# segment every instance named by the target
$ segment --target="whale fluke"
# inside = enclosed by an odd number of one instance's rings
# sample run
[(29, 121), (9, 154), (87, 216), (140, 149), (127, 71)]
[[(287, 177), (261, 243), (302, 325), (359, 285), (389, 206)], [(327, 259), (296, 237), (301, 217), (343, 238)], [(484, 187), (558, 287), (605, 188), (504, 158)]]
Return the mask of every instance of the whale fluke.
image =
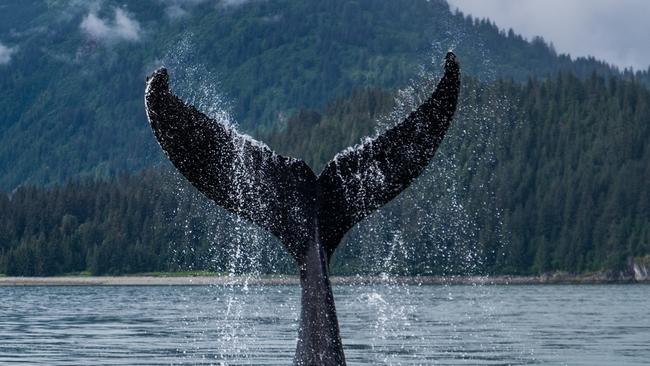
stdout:
[(298, 341), (294, 365), (342, 366), (345, 361), (328, 271), (330, 258), (346, 232), (370, 214), (397, 196), (424, 170), (442, 141), (455, 113), (460, 85), (460, 69), (452, 52), (445, 58), (445, 73), (431, 97), (400, 123), (378, 136), (338, 154), (317, 177), (304, 161), (276, 154), (265, 145), (210, 118), (170, 92), (168, 74), (163, 67), (148, 77), (145, 95), (145, 104), (149, 122), (160, 145), (176, 168), (200, 191), (225, 209), (249, 220), (272, 233), (281, 240), (299, 267), (302, 293), (301, 301), (302, 307)]

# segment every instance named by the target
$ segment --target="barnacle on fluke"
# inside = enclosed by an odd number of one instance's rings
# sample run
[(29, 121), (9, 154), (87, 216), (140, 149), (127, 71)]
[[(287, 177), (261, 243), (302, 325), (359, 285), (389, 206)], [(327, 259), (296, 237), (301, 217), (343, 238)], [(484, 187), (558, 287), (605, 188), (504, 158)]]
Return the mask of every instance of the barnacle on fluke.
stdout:
[(317, 177), (304, 161), (276, 154), (265, 145), (210, 118), (171, 93), (167, 72), (163, 67), (148, 77), (145, 95), (147, 116), (158, 141), (175, 167), (201, 192), (224, 208), (247, 219), (271, 232), (281, 240), (299, 267), (302, 291), (302, 307), (298, 341), (294, 365), (346, 365), (328, 273), (329, 261), (341, 239), (354, 225), (398, 195), (421, 173), (434, 155), (450, 124), (456, 108), (460, 84), (460, 70), (454, 54), (449, 51), (445, 60), (445, 73), (432, 95), (403, 121), (384, 133), (337, 154)]

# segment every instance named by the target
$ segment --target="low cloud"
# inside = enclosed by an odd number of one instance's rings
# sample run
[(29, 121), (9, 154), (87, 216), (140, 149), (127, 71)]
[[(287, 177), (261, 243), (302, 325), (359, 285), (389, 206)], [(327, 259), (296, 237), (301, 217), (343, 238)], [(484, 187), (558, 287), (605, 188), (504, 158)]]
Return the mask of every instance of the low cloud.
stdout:
[(11, 60), (12, 56), (15, 51), (15, 48), (10, 47), (6, 46), (1, 43), (0, 44), (0, 65), (4, 65), (8, 64)]
[(551, 41), (559, 52), (579, 56), (593, 56), (621, 67), (633, 67), (637, 69), (647, 69), (650, 64), (650, 48), (647, 39), (650, 32), (650, 23), (647, 18), (650, 13), (650, 1), (644, 0), (517, 0), (448, 0), (451, 6), (475, 17), (492, 19), (501, 29), (513, 28), (515, 32), (523, 35), (529, 39), (535, 36), (542, 36), (546, 41)]
[(88, 36), (94, 39), (107, 42), (129, 41), (132, 42), (139, 41), (142, 33), (140, 25), (137, 20), (131, 18), (127, 12), (121, 8), (116, 8), (114, 12), (114, 16), (112, 20), (106, 20), (99, 17), (96, 11), (92, 11), (84, 17), (80, 25), (81, 30)]
[(159, 1), (165, 5), (165, 9), (166, 15), (170, 18), (175, 19), (180, 18), (186, 16), (191, 8), (199, 4), (206, 2), (208, 0), (161, 0)]
[(222, 1), (224, 5), (233, 6), (241, 5), (251, 0), (222, 0)]
[(240, 6), (254, 0), (157, 0), (165, 6), (165, 12), (168, 18), (173, 19), (177, 19), (182, 18), (188, 15), (192, 9), (194, 7), (202, 3), (211, 2), (216, 5), (217, 8), (231, 8)]
[(226, 7), (236, 7), (245, 4), (245, 3), (253, 1), (254, 0), (220, 0), (219, 3), (221, 6)]

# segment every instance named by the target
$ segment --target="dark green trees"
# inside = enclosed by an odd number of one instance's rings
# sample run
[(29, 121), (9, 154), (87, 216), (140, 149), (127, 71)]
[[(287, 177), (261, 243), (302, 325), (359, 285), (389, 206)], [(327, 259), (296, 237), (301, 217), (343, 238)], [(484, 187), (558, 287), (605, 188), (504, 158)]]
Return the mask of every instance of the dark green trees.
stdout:
[[(565, 72), (545, 81), (532, 80), (524, 84), (501, 82), (484, 85), (467, 78), (463, 92), (463, 106), (428, 175), (437, 179), (424, 179), (387, 208), (391, 214), (369, 220), (383, 220), (380, 225), (364, 225), (348, 237), (348, 244), (333, 264), (339, 273), (352, 273), (363, 267), (360, 254), (384, 258), (385, 243), (401, 239), (409, 255), (398, 258), (393, 270), (405, 274), (440, 273), (439, 267), (458, 273), (462, 271), (523, 274), (556, 271), (578, 272), (622, 269), (629, 257), (650, 254), (650, 92), (638, 81), (592, 75), (584, 80)], [(206, 201), (186, 184), (169, 173), (155, 169), (132, 175), (122, 175), (105, 181), (85, 180), (47, 188), (25, 187), (0, 195), (0, 273), (15, 275), (46, 275), (85, 271), (97, 274), (110, 274), (189, 269), (227, 270), (231, 243), (237, 240), (230, 231), (234, 219)], [(285, 125), (261, 134), (261, 139), (280, 152), (305, 159), (316, 171), (339, 150), (373, 132), (376, 118), (392, 110), (394, 101), (390, 93), (375, 89), (356, 90), (350, 98), (334, 102), (321, 111), (303, 110), (288, 119)], [(436, 230), (453, 227), (455, 214), (471, 215), (472, 259), (453, 260), (465, 253), (454, 248), (465, 244)], [(257, 248), (266, 248), (257, 271), (291, 271), (279, 246), (271, 237), (262, 236)], [(457, 189), (455, 198), (462, 201), (464, 212), (456, 213), (441, 190)], [(363, 241), (372, 241), (372, 247), (362, 248)], [(453, 215), (448, 218), (435, 216), (436, 212)], [(372, 227), (375, 233), (362, 232)]]

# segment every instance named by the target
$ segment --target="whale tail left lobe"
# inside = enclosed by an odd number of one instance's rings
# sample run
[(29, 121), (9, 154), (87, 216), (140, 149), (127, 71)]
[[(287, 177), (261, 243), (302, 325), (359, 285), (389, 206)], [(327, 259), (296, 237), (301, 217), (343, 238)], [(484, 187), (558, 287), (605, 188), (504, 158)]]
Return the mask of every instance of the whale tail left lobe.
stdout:
[(232, 128), (210, 118), (174, 95), (170, 91), (167, 71), (161, 67), (148, 78), (145, 96), (146, 111), (150, 124), (159, 143), (175, 167), (202, 193), (227, 210), (243, 217), (269, 231), (282, 241), (294, 258), (298, 258), (305, 249), (300, 246), (307, 242), (309, 221), (313, 217), (316, 176), (304, 161), (277, 155), (265, 145), (237, 132)]

